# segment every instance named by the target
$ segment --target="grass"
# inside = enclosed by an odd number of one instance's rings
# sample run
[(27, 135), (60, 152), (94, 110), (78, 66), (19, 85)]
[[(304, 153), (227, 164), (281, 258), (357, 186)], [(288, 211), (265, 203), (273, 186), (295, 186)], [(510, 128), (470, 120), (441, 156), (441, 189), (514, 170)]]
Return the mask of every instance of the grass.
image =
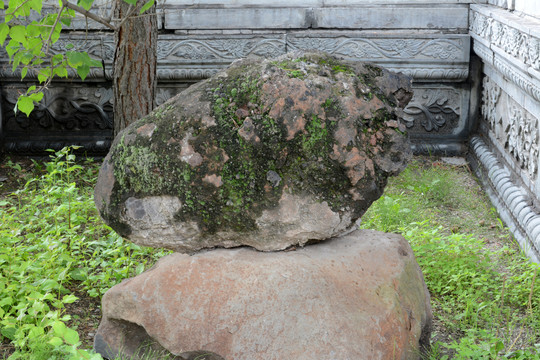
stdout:
[[(123, 240), (100, 220), (91, 198), (99, 166), (91, 161), (77, 162), (68, 149), (51, 154), (50, 162), (4, 160), (0, 168), (0, 359), (102, 359), (89, 348), (99, 320), (99, 299), (106, 290), (122, 280), (143, 271), (168, 252), (137, 246)], [(431, 294), (435, 320), (433, 347), (427, 359), (540, 359), (540, 278), (537, 267), (526, 260), (467, 169), (448, 165), (430, 158), (417, 158), (400, 176), (391, 180), (383, 197), (372, 206), (364, 217), (362, 227), (403, 234), (412, 245)]]
[(467, 168), (451, 166), (432, 159), (418, 158), (399, 176), (391, 180), (382, 198), (372, 205), (364, 217), (362, 227), (384, 231), (401, 233), (411, 244), (424, 275), (430, 293), (435, 319), (435, 330), (433, 336), (433, 349), (428, 359), (540, 359), (540, 281), (537, 277), (539, 266), (531, 263), (526, 259)]

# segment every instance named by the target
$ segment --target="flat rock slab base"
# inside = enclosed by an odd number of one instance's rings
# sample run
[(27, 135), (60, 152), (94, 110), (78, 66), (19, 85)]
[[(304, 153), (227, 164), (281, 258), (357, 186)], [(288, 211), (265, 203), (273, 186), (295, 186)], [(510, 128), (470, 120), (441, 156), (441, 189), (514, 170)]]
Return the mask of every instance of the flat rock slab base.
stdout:
[(130, 356), (146, 346), (172, 353), (178, 359), (187, 358), (188, 352), (203, 350), (217, 354), (227, 360), (302, 360), (325, 359), (355, 360), (364, 359), (419, 359), (422, 347), (429, 346), (432, 316), (427, 288), (410, 246), (400, 235), (363, 230), (358, 230), (348, 235), (289, 252), (260, 252), (247, 248), (219, 249), (193, 255), (176, 253), (162, 258), (153, 269), (113, 287), (103, 297), (103, 317), (95, 339), (94, 349), (106, 357), (114, 357), (120, 352)]

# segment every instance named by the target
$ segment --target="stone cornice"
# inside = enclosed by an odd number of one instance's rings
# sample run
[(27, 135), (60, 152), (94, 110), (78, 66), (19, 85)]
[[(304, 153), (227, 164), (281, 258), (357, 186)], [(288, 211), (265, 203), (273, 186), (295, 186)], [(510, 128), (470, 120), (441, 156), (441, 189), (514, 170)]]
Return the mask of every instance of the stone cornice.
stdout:
[[(516, 22), (520, 17), (503, 10), (485, 6), (473, 5), (471, 9), (470, 33), (474, 40), (473, 49), (480, 56), (484, 62), (490, 65), (518, 86), (534, 99), (540, 102), (540, 38), (531, 30), (523, 31), (523, 25)], [(501, 23), (503, 15), (508, 16), (508, 22)], [(493, 14), (497, 15), (490, 18)]]
[[(348, 32), (310, 31), (306, 32), (258, 34), (237, 34), (224, 36), (223, 34), (175, 35), (161, 35), (157, 50), (158, 62), (158, 79), (164, 81), (197, 80), (209, 77), (238, 58), (250, 56), (258, 56), (267, 58), (276, 57), (290, 51), (315, 49), (354, 60), (370, 61), (379, 64), (397, 72), (403, 72), (417, 81), (463, 81), (468, 77), (469, 39), (468, 35), (435, 35), (431, 34), (399, 35), (380, 32), (367, 34), (362, 32)], [(76, 49), (84, 49), (94, 58), (103, 60), (105, 69), (92, 69), (88, 80), (110, 79), (114, 50), (113, 37), (105, 33), (88, 34), (72, 34), (63, 38), (52, 47), (53, 54), (66, 52), (68, 43), (73, 44)], [(0, 47), (0, 77), (4, 79), (20, 80), (20, 72), (11, 73), (7, 55), (4, 49)], [(70, 76), (76, 75), (70, 71)]]
[(494, 67), (498, 70), (505, 76), (515, 83), (521, 88), (528, 94), (533, 97), (536, 101), (540, 101), (540, 83), (534, 79), (530, 76), (517, 69), (515, 66), (504, 59), (496, 56), (493, 63)]
[(471, 5), (470, 20), (470, 33), (476, 41), (482, 42), (493, 51), (507, 54), (518, 67), (525, 68), (530, 68), (536, 71), (540, 71), (540, 21), (526, 20), (519, 16), (504, 10), (487, 6), (475, 5)]

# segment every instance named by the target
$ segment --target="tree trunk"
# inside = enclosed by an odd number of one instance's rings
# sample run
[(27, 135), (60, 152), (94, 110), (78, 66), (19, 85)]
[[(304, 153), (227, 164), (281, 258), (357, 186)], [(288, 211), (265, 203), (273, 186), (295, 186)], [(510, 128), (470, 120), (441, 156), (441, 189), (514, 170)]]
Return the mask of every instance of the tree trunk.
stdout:
[(121, 0), (116, 0), (115, 17), (119, 20), (131, 15), (115, 33), (116, 46), (114, 60), (113, 78), (114, 112), (114, 135), (136, 120), (148, 114), (155, 107), (155, 96), (157, 81), (156, 71), (157, 67), (157, 22), (155, 5), (140, 17), (138, 12), (146, 1), (138, 0), (134, 10), (133, 7)]

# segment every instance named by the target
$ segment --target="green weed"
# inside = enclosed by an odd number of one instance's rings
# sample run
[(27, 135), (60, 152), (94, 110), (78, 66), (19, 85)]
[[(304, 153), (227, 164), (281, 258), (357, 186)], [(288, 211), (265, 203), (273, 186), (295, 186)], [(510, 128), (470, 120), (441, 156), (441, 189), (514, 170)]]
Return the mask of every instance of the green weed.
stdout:
[[(398, 177), (390, 181), (384, 196), (371, 206), (363, 219), (362, 227), (401, 233), (411, 244), (431, 295), (433, 311), (450, 336), (450, 341), (435, 341), (429, 359), (540, 359), (540, 285), (536, 278), (539, 266), (528, 261), (514, 243), (509, 241), (508, 230), (502, 226), (484, 195), (473, 186), (463, 186), (469, 176), (468, 169), (445, 166), (437, 162), (426, 165), (417, 160)], [(486, 223), (493, 224), (487, 228)]]
[(78, 301), (77, 297), (68, 289), (78, 288), (93, 297), (100, 296), (109, 288), (123, 279), (140, 273), (164, 252), (140, 247), (125, 241), (102, 222), (97, 213), (92, 198), (98, 167), (91, 160), (83, 164), (77, 163), (70, 149), (66, 148), (52, 154), (49, 162), (35, 167), (37, 173), (29, 177), (23, 187), (0, 198), (0, 307), (0, 336), (3, 343), (11, 343), (12, 349), (9, 359), (100, 359), (101, 357), (81, 348), (81, 341), (76, 330), (65, 325), (74, 324), (74, 320), (65, 311), (66, 305)]
[[(391, 180), (382, 198), (372, 205), (364, 217), (362, 227), (402, 233), (410, 242), (423, 272), (432, 297), (432, 305), (438, 321), (443, 325), (448, 337), (443, 341), (436, 338), (428, 359), (540, 359), (540, 283), (538, 267), (526, 260), (481, 192), (473, 186), (462, 186), (470, 177), (468, 170), (417, 160), (398, 177)], [(167, 252), (145, 248), (126, 242), (102, 222), (95, 209), (92, 197), (98, 166), (91, 161), (77, 162), (69, 148), (53, 153), (48, 163), (34, 162), (32, 173), (13, 162), (6, 164), (12, 172), (19, 172), (24, 186), (0, 197), (0, 336), (3, 344), (11, 346), (9, 360), (28, 359), (102, 359), (87, 349), (76, 330), (77, 322), (66, 312), (66, 305), (79, 301), (71, 289), (78, 289), (93, 297), (101, 296), (106, 290), (123, 279), (140, 273)]]

